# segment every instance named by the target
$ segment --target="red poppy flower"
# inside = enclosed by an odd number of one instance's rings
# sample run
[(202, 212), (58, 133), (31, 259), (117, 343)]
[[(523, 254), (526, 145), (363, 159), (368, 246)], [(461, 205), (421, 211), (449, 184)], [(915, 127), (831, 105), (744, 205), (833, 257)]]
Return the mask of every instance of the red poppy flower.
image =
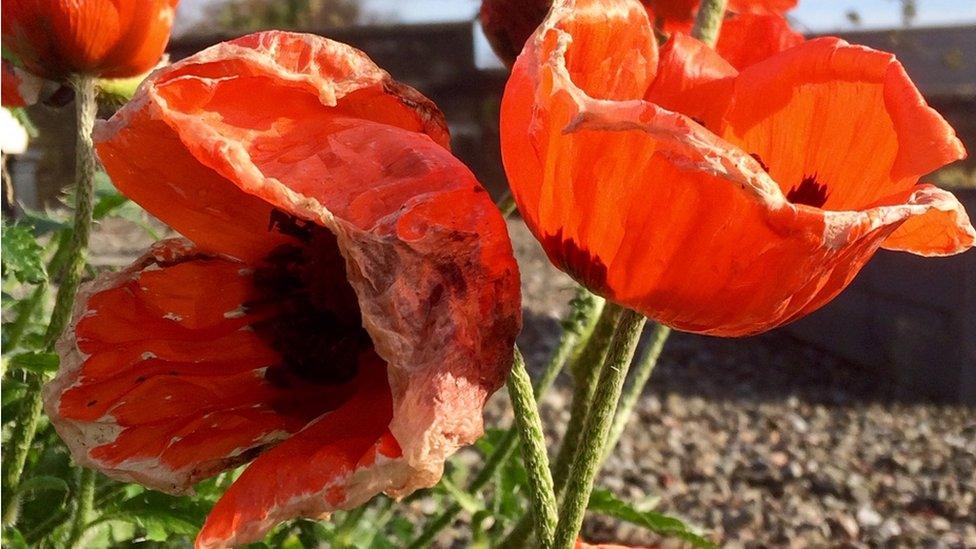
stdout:
[[(652, 20), (667, 32), (690, 32), (697, 16), (701, 0), (641, 0), (648, 10)], [(777, 14), (782, 15), (796, 6), (798, 0), (728, 0), (727, 9), (732, 14), (756, 14), (760, 15)]]
[[(795, 6), (796, 0), (780, 0), (756, 1), (740, 0), (731, 2), (716, 47), (717, 51), (735, 67), (741, 69), (802, 42), (804, 37), (792, 29), (781, 13)], [(552, 2), (551, 0), (483, 0), (480, 13), (480, 19), (483, 30), (493, 49), (506, 66), (512, 65), (529, 37), (543, 20)], [(665, 31), (672, 34), (690, 34), (700, 0), (641, 0), (648, 12), (648, 16)]]
[(2, 45), (15, 54), (27, 70), (43, 78), (61, 80), (74, 73), (97, 75), (109, 78), (130, 77), (145, 73), (157, 63), (168, 41), (178, 0), (88, 0), (82, 1), (56, 0), (5, 0), (2, 4)]
[(16, 67), (10, 61), (2, 60), (2, 106), (7, 107), (24, 107), (34, 104), (37, 100), (44, 81), (31, 74), (27, 73)]
[(176, 494), (187, 491), (194, 482), (257, 457), (217, 504), (198, 537), (198, 547), (232, 546), (260, 538), (274, 523), (296, 516), (314, 517), (359, 505), (381, 491), (398, 497), (439, 480), (445, 458), (482, 434), (482, 405), (506, 377), (520, 320), (519, 278), (503, 218), (468, 169), (450, 153), (443, 116), (427, 98), (393, 80), (356, 49), (312, 35), (267, 31), (220, 44), (152, 74), (131, 102), (94, 132), (99, 157), (120, 190), (188, 238), (163, 241), (124, 271), (99, 278), (80, 293), (72, 325), (60, 343), (62, 370), (46, 391), (46, 410), (78, 461), (118, 478)]
[(842, 291), (879, 247), (930, 256), (958, 253), (972, 246), (976, 235), (960, 203), (948, 192), (918, 182), (921, 176), (966, 155), (948, 124), (928, 106), (892, 55), (832, 39), (811, 40), (738, 73), (709, 50), (686, 36), (657, 56), (651, 27), (638, 2), (621, 0), (560, 0), (515, 64), (502, 101), (501, 126), (503, 161), (520, 212), (555, 264), (599, 294), (681, 330), (724, 336), (754, 334), (785, 324), (820, 307)]
[[(796, 6), (796, 0), (730, 0), (715, 48), (720, 55), (740, 70), (803, 42), (803, 36), (792, 29), (783, 14)], [(669, 34), (690, 34), (696, 18), (700, 0), (644, 0), (652, 21)]]
[(799, 44), (804, 41), (803, 35), (793, 30), (785, 18), (779, 14), (729, 13), (723, 23), (716, 46), (717, 52), (735, 67), (741, 70)]

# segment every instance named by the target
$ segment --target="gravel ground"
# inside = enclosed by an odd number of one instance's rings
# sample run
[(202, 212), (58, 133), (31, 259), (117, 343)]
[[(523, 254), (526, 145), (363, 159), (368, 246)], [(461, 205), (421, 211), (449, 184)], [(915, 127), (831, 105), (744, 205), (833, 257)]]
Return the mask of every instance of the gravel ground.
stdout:
[[(779, 332), (758, 337), (728, 340), (677, 333), (671, 336), (637, 411), (614, 454), (606, 464), (600, 483), (632, 502), (659, 496), (659, 509), (699, 526), (725, 547), (976, 547), (976, 409), (904, 400), (905, 391), (879, 375), (864, 371)], [(522, 267), (526, 325), (521, 342), (535, 365), (543, 363), (558, 334), (556, 320), (573, 292), (571, 282), (548, 266), (542, 253), (523, 226), (512, 223), (512, 234)], [(646, 545), (661, 542), (640, 529), (592, 517), (585, 525), (588, 539)], [(549, 425), (562, 426), (568, 418), (570, 387), (564, 378), (543, 402)]]
[[(702, 529), (725, 547), (976, 547), (976, 409), (910, 401), (884, 377), (863, 371), (777, 332), (759, 337), (727, 341), (675, 333), (667, 344), (660, 363), (616, 452), (607, 462), (600, 483), (630, 501), (658, 496), (661, 510), (679, 516)], [(522, 269), (526, 325), (520, 341), (530, 365), (541, 366), (558, 337), (557, 320), (574, 292), (571, 280), (550, 268), (542, 252), (520, 221), (509, 223)], [(101, 226), (95, 240), (95, 261), (104, 265), (124, 265), (148, 243), (141, 231), (112, 220)], [(637, 528), (592, 518), (585, 525), (588, 539), (652, 545), (660, 542)], [(562, 378), (544, 400), (544, 416), (555, 439), (567, 419), (570, 387)], [(490, 424), (508, 424), (507, 404), (502, 393), (493, 398), (488, 414)]]

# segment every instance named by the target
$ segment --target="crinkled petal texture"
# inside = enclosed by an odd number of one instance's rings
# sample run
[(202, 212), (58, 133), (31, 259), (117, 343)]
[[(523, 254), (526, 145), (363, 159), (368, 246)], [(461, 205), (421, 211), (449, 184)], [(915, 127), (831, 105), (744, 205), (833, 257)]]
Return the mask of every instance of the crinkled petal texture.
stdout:
[(356, 49), (311, 35), (267, 32), (221, 44), (153, 74), (130, 103), (95, 131), (98, 154), (119, 189), (188, 238), (163, 241), (127, 270), (98, 279), (82, 291), (70, 329), (60, 343), (61, 370), (46, 392), (46, 409), (77, 460), (114, 476), (178, 494), (200, 479), (259, 456), (216, 505), (198, 539), (198, 547), (236, 545), (260, 538), (276, 522), (298, 516), (316, 517), (336, 509), (353, 507), (382, 491), (397, 497), (437, 483), (447, 456), (481, 436), (483, 403), (502, 383), (511, 364), (514, 339), (520, 327), (519, 278), (503, 218), (470, 172), (450, 152), (443, 117), (426, 98), (393, 80)]
[(920, 176), (965, 155), (962, 146), (946, 122), (928, 107), (893, 56), (829, 38), (807, 42), (738, 73), (686, 39), (663, 50), (658, 70), (649, 69), (647, 56), (612, 47), (623, 32), (632, 44), (639, 33), (653, 45), (648, 23), (631, 20), (640, 4), (622, 0), (560, 0), (517, 61), (503, 97), (501, 127), (503, 160), (519, 209), (554, 263), (585, 285), (608, 298), (682, 330), (728, 337), (763, 332), (809, 313), (840, 293), (879, 246), (926, 255), (949, 255), (972, 247), (975, 233), (961, 205), (950, 193), (918, 182)]
[(74, 73), (92, 74), (110, 78), (138, 76), (151, 69), (159, 60), (169, 39), (178, 0), (5, 0), (2, 4), (2, 46), (10, 49), (31, 73), (58, 81)]

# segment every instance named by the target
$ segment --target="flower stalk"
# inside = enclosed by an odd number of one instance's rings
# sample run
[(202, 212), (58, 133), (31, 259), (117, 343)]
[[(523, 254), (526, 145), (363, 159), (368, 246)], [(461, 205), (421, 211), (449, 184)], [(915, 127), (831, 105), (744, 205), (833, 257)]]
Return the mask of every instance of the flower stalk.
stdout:
[[(604, 305), (603, 299), (580, 287), (571, 303), (571, 311), (563, 321), (563, 332), (558, 346), (549, 359), (540, 378), (535, 383), (533, 391), (536, 400), (541, 399), (570, 359), (581, 355), (594, 331)], [(488, 457), (484, 466), (468, 487), (468, 493), (477, 494), (494, 477), (496, 472), (509, 460), (514, 452), (518, 438), (518, 434), (514, 427), (510, 427)], [(410, 543), (407, 549), (419, 549), (429, 546), (438, 533), (451, 524), (462, 510), (459, 504), (451, 504), (448, 508), (428, 523), (420, 535)], [(526, 519), (526, 530), (531, 525), (531, 521)]]
[[(554, 545), (558, 549), (568, 549), (572, 547), (580, 530), (594, 482), (603, 460), (604, 452), (625, 379), (646, 319), (643, 315), (631, 310), (624, 310), (620, 316), (605, 362), (598, 379), (592, 402), (572, 464), (560, 510)], [(610, 305), (615, 308), (620, 306)]]
[(94, 470), (83, 468), (80, 472), (76, 502), (66, 547), (71, 548), (79, 546), (81, 539), (87, 528), (93, 508), (93, 504), (95, 491), (96, 475)]
[(536, 532), (540, 548), (547, 549), (552, 548), (557, 523), (555, 491), (550, 470), (545, 438), (537, 404), (521, 352), (516, 349), (513, 367), (508, 379), (507, 386), (514, 411), (515, 423), (520, 439), (523, 459), (526, 466)]
[[(584, 347), (570, 366), (574, 381), (570, 418), (552, 468), (557, 497), (563, 493), (574, 453), (580, 441), (581, 433), (593, 396), (598, 378), (622, 311), (618, 306), (605, 305)], [(531, 532), (531, 522), (529, 517), (523, 517), (501, 543), (499, 547), (508, 548), (521, 547)]]
[(700, 5), (692, 32), (692, 36), (714, 48), (718, 40), (720, 30), (726, 13), (727, 0), (702, 0)]
[(92, 134), (97, 112), (96, 89), (96, 79), (91, 76), (79, 75), (72, 79), (75, 94), (77, 127), (75, 173), (75, 189), (76, 197), (72, 238), (67, 257), (63, 279), (59, 286), (51, 319), (45, 334), (45, 348), (52, 349), (61, 335), (70, 318), (75, 296), (87, 263), (87, 249), (91, 231), (96, 162)]
[[(76, 199), (72, 237), (66, 255), (64, 275), (59, 286), (53, 311), (43, 339), (45, 350), (52, 351), (69, 320), (77, 291), (86, 265), (86, 253), (91, 229), (94, 187), (95, 162), (92, 132), (97, 112), (95, 78), (87, 75), (77, 75), (70, 80), (75, 90), (77, 133), (76, 137), (75, 188)], [(22, 406), (3, 459), (3, 491), (4, 525), (16, 520), (16, 496), (26, 461), (42, 411), (42, 399), (41, 390), (44, 380), (39, 374), (27, 374), (28, 389), (22, 401)]]
[(605, 458), (613, 452), (654, 369), (671, 332), (670, 327), (658, 323), (651, 332), (651, 338), (641, 357), (632, 368), (631, 378), (621, 397), (605, 451)]

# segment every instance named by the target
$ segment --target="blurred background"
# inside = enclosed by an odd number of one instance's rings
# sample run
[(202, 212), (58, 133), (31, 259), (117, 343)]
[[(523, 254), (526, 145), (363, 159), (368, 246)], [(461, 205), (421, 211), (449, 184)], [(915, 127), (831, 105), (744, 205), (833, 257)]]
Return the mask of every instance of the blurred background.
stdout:
[[(628, 498), (660, 498), (660, 506), (714, 532), (729, 546), (835, 546), (976, 547), (976, 252), (927, 261), (882, 250), (843, 295), (821, 311), (772, 334), (734, 341), (678, 334), (672, 337), (618, 453), (609, 461), (601, 483)], [(454, 150), (497, 198), (507, 189), (498, 147), (497, 112), (507, 72), (492, 53), (476, 22), (478, 0), (182, 0), (169, 53), (174, 61), (227, 38), (266, 28), (296, 29), (323, 35), (361, 48), (398, 80), (414, 86), (441, 106), (450, 124)], [(795, 28), (811, 36), (828, 34), (896, 54), (931, 105), (950, 121), (970, 151), (976, 151), (976, 0), (805, 0), (789, 15)], [(27, 152), (9, 161), (14, 201), (5, 196), (5, 216), (54, 206), (73, 170), (71, 110), (38, 105), (28, 111), (39, 132)], [(509, 222), (522, 269), (527, 323), (521, 342), (532, 363), (541, 364), (558, 337), (558, 320), (574, 291), (572, 281), (552, 269), (521, 222)], [(150, 239), (138, 225), (111, 218), (100, 225), (93, 242), (94, 262), (106, 268), (128, 264)], [(976, 160), (972, 157), (933, 174), (929, 181), (951, 189), (976, 217)], [(587, 525), (592, 538), (651, 543), (638, 532), (594, 521)], [(569, 390), (565, 379), (544, 402), (550, 425), (564, 425)], [(505, 415), (505, 399), (496, 400), (493, 415)]]

